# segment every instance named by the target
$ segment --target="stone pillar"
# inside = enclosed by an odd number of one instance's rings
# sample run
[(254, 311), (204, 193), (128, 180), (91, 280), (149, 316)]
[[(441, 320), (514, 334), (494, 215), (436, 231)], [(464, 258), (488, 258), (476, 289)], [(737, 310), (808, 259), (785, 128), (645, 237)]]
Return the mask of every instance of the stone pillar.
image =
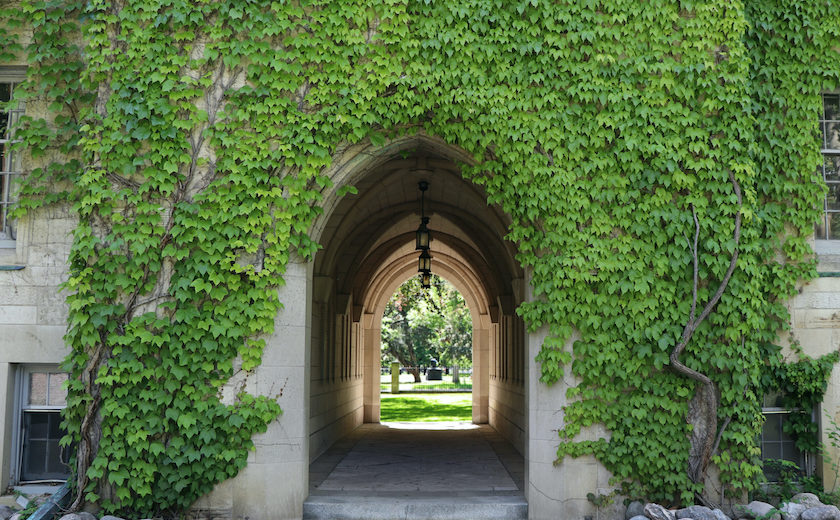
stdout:
[(395, 394), (399, 393), (399, 389), (400, 381), (399, 383), (400, 371), (400, 363), (396, 362), (391, 362), (391, 393)]
[(488, 422), (489, 416), (489, 365), (490, 333), (490, 316), (485, 314), (479, 316), (478, 323), (473, 325), (473, 356), (472, 379), (472, 422), (476, 424), (483, 424)]
[(381, 334), (380, 323), (374, 319), (374, 314), (367, 313), (362, 315), (364, 354), (364, 363), (363, 367), (364, 373), (364, 423), (380, 423), (380, 379), (381, 355), (380, 348)]
[(230, 501), (232, 519), (252, 518), (301, 519), (303, 503), (308, 495), (309, 483), (309, 437), (310, 361), (312, 284), (312, 265), (298, 259), (291, 261), (284, 277), (286, 283), (278, 292), (284, 307), (275, 319), (275, 331), (267, 340), (262, 365), (246, 381), (246, 391), (276, 397), (284, 413), (269, 426), (265, 433), (254, 437), (255, 451), (249, 455), (248, 464), (233, 480), (221, 484), (207, 499), (209, 503)]
[[(567, 384), (574, 380), (568, 366), (564, 378), (550, 386), (539, 381), (540, 365), (534, 361), (547, 334), (547, 327), (543, 327), (538, 332), (526, 334), (526, 353), (527, 363), (525, 373), (528, 414), (527, 439), (525, 453), (525, 489), (530, 519), (541, 519), (556, 518), (582, 519), (589, 517), (595, 520), (617, 517), (614, 511), (598, 511), (586, 498), (587, 493), (609, 492), (614, 486), (610, 487), (608, 482), (610, 475), (594, 457), (565, 458), (561, 464), (555, 465), (557, 447), (560, 441), (556, 430), (564, 425), (563, 407), (568, 401), (566, 397)], [(606, 432), (593, 428), (582, 432), (578, 439), (593, 439), (604, 436)], [(571, 337), (565, 348), (570, 349), (576, 337)]]

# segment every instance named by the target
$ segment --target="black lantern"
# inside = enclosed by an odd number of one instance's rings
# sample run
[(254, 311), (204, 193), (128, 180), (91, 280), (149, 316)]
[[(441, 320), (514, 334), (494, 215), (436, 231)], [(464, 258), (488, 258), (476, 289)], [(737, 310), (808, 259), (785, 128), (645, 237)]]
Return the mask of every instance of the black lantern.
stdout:
[(431, 256), (428, 249), (424, 249), (421, 253), (419, 258), (418, 265), (418, 272), (423, 273), (431, 273)]
[(429, 218), (425, 216), (424, 209), (424, 195), (429, 185), (427, 181), (420, 181), (418, 185), (421, 192), (421, 223), (416, 232), (416, 250), (428, 250), (430, 246), (430, 241), (431, 235), (427, 225), (429, 221)]
[(429, 272), (423, 272), (421, 275), (421, 287), (424, 289), (429, 289), (431, 286), (431, 273)]

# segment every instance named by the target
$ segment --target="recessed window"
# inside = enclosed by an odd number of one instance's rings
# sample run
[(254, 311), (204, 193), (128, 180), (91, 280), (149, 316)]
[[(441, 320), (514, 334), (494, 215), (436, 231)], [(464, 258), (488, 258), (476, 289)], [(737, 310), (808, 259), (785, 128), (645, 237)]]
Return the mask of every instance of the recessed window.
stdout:
[(821, 221), (816, 224), (815, 235), (817, 239), (825, 239), (836, 240), (840, 239), (840, 94), (822, 94), (823, 106), (823, 113), (820, 120), (822, 161), (818, 171), (829, 188), (824, 201), (824, 213)]
[(790, 420), (792, 410), (783, 408), (781, 394), (773, 393), (765, 396), (762, 411), (765, 420), (760, 437), (761, 458), (764, 463), (764, 474), (769, 482), (777, 482), (782, 480), (781, 467), (776, 461), (786, 461), (794, 464), (799, 468), (798, 475), (803, 476), (811, 475), (816, 468), (812, 456), (798, 449), (796, 445), (796, 439), (785, 431), (785, 423)]
[(20, 409), (19, 422), (19, 433), (17, 437), (18, 469), (16, 480), (20, 483), (66, 480), (70, 473), (68, 465), (67, 450), (58, 445), (65, 432), (61, 426), (61, 411), (66, 405), (66, 390), (64, 385), (68, 377), (66, 373), (33, 367), (21, 368), (18, 376)]
[(14, 241), (16, 237), (16, 225), (8, 216), (12, 205), (16, 202), (16, 189), (15, 182), (21, 173), (21, 167), (19, 154), (13, 150), (15, 144), (20, 141), (15, 138), (14, 130), (24, 110), (23, 105), (13, 101), (15, 92), (22, 77), (21, 75), (4, 75), (0, 70), (0, 247), (14, 247)]

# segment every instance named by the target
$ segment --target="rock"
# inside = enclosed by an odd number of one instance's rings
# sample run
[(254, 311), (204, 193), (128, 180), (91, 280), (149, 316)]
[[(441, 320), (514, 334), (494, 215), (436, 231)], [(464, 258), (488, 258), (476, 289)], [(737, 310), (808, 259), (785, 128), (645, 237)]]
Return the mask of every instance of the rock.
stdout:
[(783, 520), (799, 520), (801, 514), (808, 508), (801, 504), (792, 502), (788, 502), (783, 504), (778, 508), (781, 512)]
[(644, 516), (644, 504), (639, 501), (632, 501), (627, 507), (625, 514), (625, 520), (631, 520), (635, 517), (640, 516)]
[(77, 513), (80, 518), (80, 520), (97, 520), (97, 517), (91, 513), (86, 511), (82, 511), (78, 513)]
[(647, 503), (644, 508), (644, 512), (646, 517), (651, 520), (676, 520), (675, 514), (671, 511), (658, 504), (652, 503)]
[(15, 510), (10, 507), (6, 505), (0, 505), (0, 520), (7, 520), (12, 516), (15, 514)]
[(625, 520), (648, 520), (648, 518), (646, 516), (642, 515), (637, 515)]
[(753, 519), (762, 518), (762, 520), (781, 520), (781, 515), (777, 513), (770, 515), (770, 512), (776, 509), (772, 505), (765, 502), (758, 501), (754, 501), (745, 506), (736, 506), (736, 510), (741, 514)]
[(110, 515), (106, 515), (100, 518), (102, 519), (99, 520), (125, 520), (122, 518)]
[(812, 507), (805, 510), (800, 516), (800, 520), (840, 520), (840, 509), (832, 505), (822, 505), (820, 506)]
[(58, 520), (81, 520), (80, 515), (79, 515), (75, 513), (69, 513), (64, 515)]
[(728, 515), (727, 515), (720, 509), (713, 509), (712, 512), (716, 520), (731, 520)]
[(824, 505), (815, 494), (809, 493), (800, 493), (793, 496), (790, 501), (804, 506), (807, 508), (811, 508), (820, 506)]
[(21, 520), (21, 516), (23, 516), (19, 513), (16, 513), (12, 515), (8, 520)]
[(676, 519), (686, 519), (690, 518), (694, 520), (722, 520), (726, 518), (722, 511), (718, 510), (723, 517), (720, 516), (707, 507), (698, 505), (693, 505), (686, 508), (682, 509), (676, 511)]

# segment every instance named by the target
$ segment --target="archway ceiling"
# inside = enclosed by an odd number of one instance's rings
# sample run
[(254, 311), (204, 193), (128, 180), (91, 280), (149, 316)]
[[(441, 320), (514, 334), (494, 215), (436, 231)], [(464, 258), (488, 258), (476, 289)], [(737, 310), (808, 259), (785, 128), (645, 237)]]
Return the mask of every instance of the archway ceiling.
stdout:
[(417, 182), (427, 180), (431, 186), (426, 193), (425, 214), (429, 216), (433, 239), (432, 243), (433, 269), (445, 266), (451, 277), (461, 272), (460, 285), (476, 282), (481, 286), (482, 297), (491, 305), (500, 297), (503, 301), (512, 297), (510, 279), (522, 277), (521, 269), (515, 260), (513, 244), (502, 239), (508, 228), (506, 215), (499, 209), (487, 205), (485, 194), (480, 187), (464, 179), (454, 163), (419, 150), (407, 158), (392, 159), (372, 170), (356, 183), (357, 195), (346, 195), (331, 212), (321, 235), (321, 243), (326, 246), (316, 257), (315, 274), (333, 277), (336, 283), (336, 291), (362, 298), (375, 278), (384, 270), (399, 271), (404, 278), (410, 275), (407, 265), (394, 266), (410, 261), (415, 268), (418, 253), (414, 252), (414, 233), (420, 221), (420, 193)]

